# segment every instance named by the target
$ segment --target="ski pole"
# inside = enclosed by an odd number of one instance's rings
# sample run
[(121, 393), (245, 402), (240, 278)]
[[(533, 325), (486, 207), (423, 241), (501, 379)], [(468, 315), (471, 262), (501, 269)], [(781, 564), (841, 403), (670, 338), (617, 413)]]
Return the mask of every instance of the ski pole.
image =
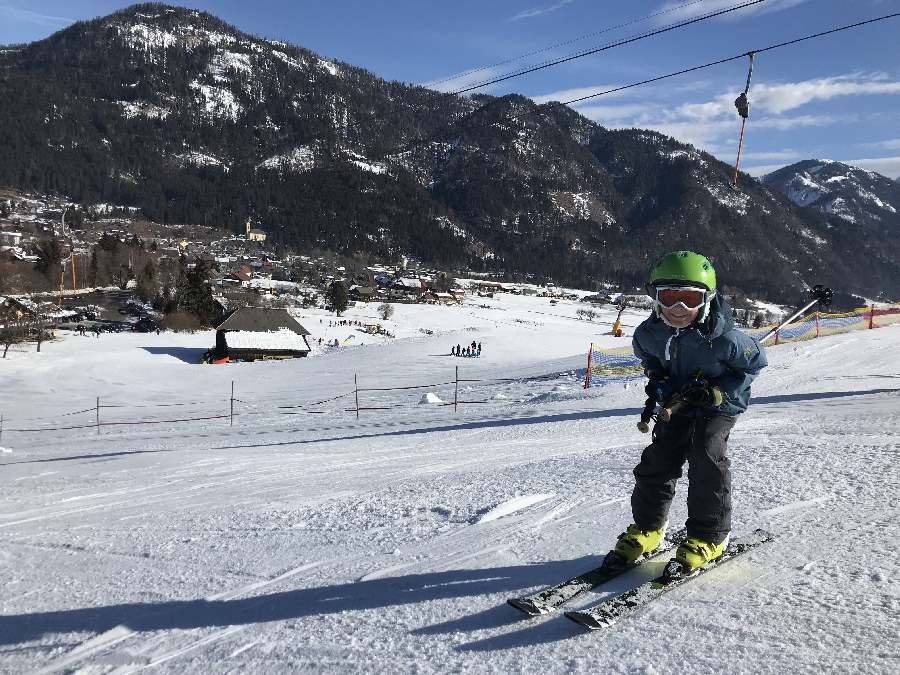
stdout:
[(821, 303), (824, 307), (831, 303), (833, 293), (830, 288), (826, 288), (820, 285), (817, 285), (812, 288), (813, 299), (789, 318), (771, 330), (757, 342), (761, 344), (770, 338), (787, 325), (805, 312), (817, 303)]

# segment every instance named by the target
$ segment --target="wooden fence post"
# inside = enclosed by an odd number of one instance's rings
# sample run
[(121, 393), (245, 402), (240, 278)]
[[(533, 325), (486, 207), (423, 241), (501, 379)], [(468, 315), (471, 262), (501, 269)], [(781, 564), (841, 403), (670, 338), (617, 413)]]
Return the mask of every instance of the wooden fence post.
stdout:
[(100, 398), (99, 395), (96, 399), (96, 419), (97, 435), (100, 435), (100, 418), (99, 414), (100, 406)]
[(458, 408), (458, 385), (459, 381), (458, 374), (458, 365), (455, 368), (455, 382), (454, 405), (454, 412), (457, 412)]
[(358, 385), (357, 374), (354, 374), (355, 399), (356, 409), (356, 418), (359, 419), (359, 408), (358, 389)]
[(234, 381), (232, 381), (231, 384), (230, 412), (230, 426), (233, 426), (234, 408)]

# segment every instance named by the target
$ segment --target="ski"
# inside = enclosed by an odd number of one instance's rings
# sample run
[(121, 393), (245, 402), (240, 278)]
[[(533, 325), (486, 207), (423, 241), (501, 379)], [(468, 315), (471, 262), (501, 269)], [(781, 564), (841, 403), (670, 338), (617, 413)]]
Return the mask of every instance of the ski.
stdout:
[(598, 630), (609, 627), (621, 619), (633, 613), (670, 590), (726, 563), (759, 546), (772, 540), (774, 535), (758, 528), (753, 533), (731, 542), (723, 555), (711, 563), (689, 574), (681, 573), (681, 564), (673, 559), (667, 565), (662, 575), (613, 598), (586, 609), (566, 612), (564, 616), (590, 630)]
[(603, 564), (577, 576), (527, 596), (507, 599), (508, 604), (530, 616), (536, 616), (550, 613), (563, 604), (623, 574), (644, 562), (676, 548), (686, 537), (685, 529), (681, 529), (664, 538), (659, 548), (649, 554), (646, 554), (633, 563), (623, 566), (611, 567)]

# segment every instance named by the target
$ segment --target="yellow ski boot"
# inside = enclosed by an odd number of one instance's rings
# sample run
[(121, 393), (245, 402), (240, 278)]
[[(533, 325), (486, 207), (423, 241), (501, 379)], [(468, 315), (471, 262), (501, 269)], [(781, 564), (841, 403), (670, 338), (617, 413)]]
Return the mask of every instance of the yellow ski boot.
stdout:
[(629, 564), (635, 561), (643, 555), (655, 551), (661, 544), (665, 531), (665, 525), (659, 529), (643, 530), (635, 524), (630, 524), (624, 533), (620, 534), (613, 550), (622, 560), (624, 564)]
[(719, 558), (724, 552), (728, 544), (728, 537), (722, 542), (718, 544), (714, 544), (695, 537), (688, 537), (678, 548), (676, 552), (675, 558), (683, 567), (685, 572), (689, 573)]

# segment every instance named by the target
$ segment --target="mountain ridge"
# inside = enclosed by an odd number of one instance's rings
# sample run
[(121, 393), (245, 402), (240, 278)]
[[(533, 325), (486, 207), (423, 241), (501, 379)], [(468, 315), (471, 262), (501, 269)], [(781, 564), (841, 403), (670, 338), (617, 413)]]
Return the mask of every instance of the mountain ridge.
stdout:
[(42, 191), (61, 191), (80, 200), (133, 205), (158, 222), (216, 223), (237, 230), (249, 219), (264, 225), (279, 245), (296, 249), (315, 247), (392, 258), (407, 255), (436, 264), (493, 272), (512, 278), (554, 279), (590, 287), (600, 280), (637, 287), (654, 258), (669, 248), (696, 247), (718, 261), (732, 290), (763, 291), (775, 300), (793, 297), (807, 284), (841, 282), (855, 267), (854, 292), (900, 294), (900, 263), (889, 255), (864, 265), (865, 251), (849, 256), (842, 252), (855, 243), (816, 210), (797, 206), (778, 192), (742, 173), (737, 191), (729, 187), (731, 168), (706, 153), (648, 130), (608, 130), (558, 103), (537, 104), (521, 95), (457, 97), (382, 79), (362, 68), (323, 58), (299, 46), (255, 38), (206, 13), (154, 3), (145, 3), (68, 28), (19, 50), (0, 53), (0, 79), (12, 94), (0, 100), (0, 142), (10, 151), (0, 158), (0, 183)]

